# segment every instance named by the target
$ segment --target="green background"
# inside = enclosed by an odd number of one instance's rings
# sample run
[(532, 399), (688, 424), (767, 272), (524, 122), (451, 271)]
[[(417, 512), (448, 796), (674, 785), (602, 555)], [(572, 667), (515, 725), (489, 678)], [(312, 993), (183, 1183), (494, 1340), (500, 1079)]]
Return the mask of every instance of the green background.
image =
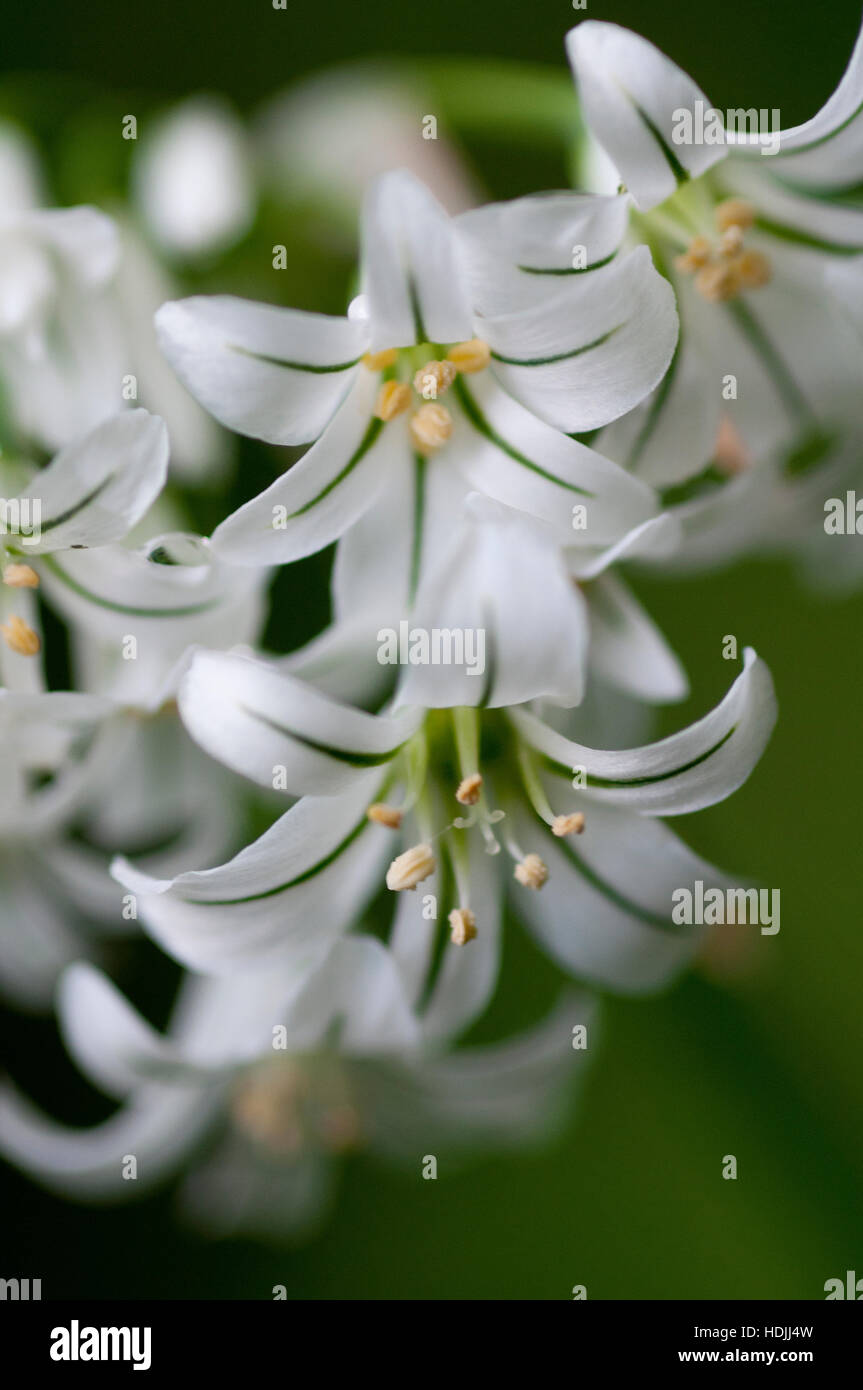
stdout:
[[(859, 779), (862, 595), (829, 600), (801, 587), (790, 563), (750, 563), (724, 575), (637, 583), (638, 590), (693, 677), (693, 697), (664, 721), (668, 729), (705, 711), (725, 690), (733, 669), (721, 659), (722, 637), (730, 632), (768, 658), (780, 697), (780, 726), (750, 783), (724, 805), (677, 823), (689, 842), (710, 859), (782, 890), (782, 931), (775, 938), (757, 938), (743, 973), (718, 981), (699, 971), (662, 998), (608, 1002), (601, 1041), (576, 1115), (564, 1134), (542, 1153), (489, 1159), (434, 1182), (387, 1170), (363, 1155), (346, 1163), (336, 1214), (315, 1239), (295, 1249), (203, 1240), (178, 1228), (170, 1192), (121, 1209), (92, 1211), (55, 1201), (15, 1174), (4, 1173), (2, 1271), (43, 1278), (43, 1297), (268, 1298), (273, 1284), (285, 1284), (291, 1298), (568, 1298), (573, 1284), (586, 1284), (589, 1298), (822, 1298), (825, 1280), (862, 1267), (863, 1043)], [(562, 36), (579, 15), (563, 0), (416, 4), (291, 2), (283, 13), (264, 0), (208, 5), (180, 0), (134, 5), (77, 3), (20, 8), (7, 21), (4, 86), (83, 179), (102, 179), (99, 148), (80, 135), (116, 97), (150, 104), (201, 89), (225, 92), (245, 109), (293, 79), (333, 62), (381, 54), (515, 57), (563, 69)], [(691, 72), (716, 105), (780, 107), (784, 126), (806, 119), (832, 91), (853, 45), (860, 14), (853, 0), (821, 4), (745, 0), (711, 6), (591, 2), (587, 15), (638, 28)], [(38, 1096), (61, 1114), (78, 1104), (78, 1085), (49, 1028), (5, 1019), (10, 1071), (39, 1073)], [(468, 147), (492, 193), (505, 196), (562, 180), (562, 150), (532, 157), (492, 131)], [(503, 990), (492, 1017), (495, 1032), (525, 1021), (547, 990), (549, 972), (514, 934), (507, 941)], [(308, 634), (321, 614), (325, 568), (318, 562), (299, 571), (309, 602), (291, 604), (275, 642), (287, 648)], [(721, 1179), (722, 1155), (738, 1157), (738, 1181)], [(330, 297), (339, 300), (345, 267), (333, 267)], [(141, 963), (160, 982), (167, 969), (148, 955)]]

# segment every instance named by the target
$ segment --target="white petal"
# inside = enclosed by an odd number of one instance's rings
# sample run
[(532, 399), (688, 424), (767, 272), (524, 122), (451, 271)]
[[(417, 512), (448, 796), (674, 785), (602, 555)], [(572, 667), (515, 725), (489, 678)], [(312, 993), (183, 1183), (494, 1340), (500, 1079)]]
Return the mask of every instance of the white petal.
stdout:
[(590, 662), (593, 670), (611, 684), (640, 698), (654, 702), (682, 700), (688, 693), (688, 682), (682, 666), (661, 632), (626, 586), (615, 574), (604, 574), (588, 586), (586, 591), (590, 625)]
[(481, 207), (460, 215), (456, 223), (467, 263), (472, 303), (481, 315), (491, 315), (530, 305), (540, 298), (554, 296), (560, 287), (604, 265), (616, 255), (627, 229), (631, 201), (625, 196), (602, 197), (569, 193), (549, 193)]
[(589, 20), (579, 24), (567, 34), (566, 48), (577, 84), (583, 114), (594, 135), (615, 164), (638, 207), (645, 211), (668, 198), (687, 175), (700, 176), (727, 153), (725, 144), (676, 143), (674, 136), (681, 128), (679, 112), (684, 110), (695, 116), (699, 102), (704, 113), (711, 107), (696, 83), (647, 40), (617, 25)]
[(765, 665), (749, 647), (744, 652), (744, 669), (720, 704), (705, 717), (675, 735), (640, 748), (617, 751), (598, 751), (565, 739), (525, 711), (511, 710), (510, 717), (521, 736), (566, 774), (581, 766), (588, 772), (585, 794), (598, 801), (626, 807), (646, 815), (674, 815), (688, 813), (724, 799), (746, 780), (764, 750), (776, 719), (776, 704), (772, 681)]
[(615, 541), (656, 513), (658, 502), (651, 488), (599, 454), (543, 422), (500, 387), (489, 372), (467, 382), (460, 378), (455, 389), (459, 404), (453, 434), (446, 448), (447, 459), (462, 471), (476, 489), (506, 505), (530, 513), (553, 528), (561, 545), (600, 545)]
[(98, 426), (85, 437), (63, 449), (43, 471), (36, 476), (23, 496), (39, 503), (41, 510), (41, 530), (37, 543), (30, 545), (30, 537), (22, 537), (23, 553), (42, 554), (77, 546), (99, 546), (122, 538), (143, 515), (160, 492), (166, 476), (169, 444), (164, 422), (142, 409), (122, 412)]
[(559, 287), (552, 300), (544, 299), (528, 308), (479, 320), (478, 331), (491, 344), (494, 373), (503, 386), (542, 419), (567, 433), (581, 433), (600, 427), (631, 409), (660, 382), (671, 361), (677, 340), (678, 324), (673, 289), (653, 266), (649, 250), (643, 246), (586, 276), (577, 276)]
[(259, 565), (288, 563), (313, 553), (339, 538), (376, 500), (398, 467), (407, 466), (407, 439), (403, 420), (386, 425), (372, 413), (379, 380), (376, 374), (363, 370), (320, 438), (293, 466), (266, 490), (223, 521), (212, 536), (215, 551), (232, 564)]
[(382, 175), (371, 186), (365, 200), (362, 225), (362, 288), (369, 306), (373, 351), (425, 342), (448, 343), (472, 337), (472, 319), (454, 225), (435, 198), (416, 177), (404, 169)]
[[(474, 496), (449, 550), (419, 594), (407, 633), (408, 658), (399, 692), (400, 704), (434, 707), (461, 705), (507, 706), (543, 696), (566, 705), (579, 703), (583, 690), (587, 632), (584, 603), (568, 576), (553, 538), (545, 527), (497, 503)], [(422, 650), (423, 633), (429, 652)]]
[(267, 832), (228, 863), (215, 869), (186, 873), (167, 881), (148, 878), (123, 859), (116, 861), (111, 872), (138, 897), (140, 915), (150, 932), (171, 954), (195, 970), (226, 976), (237, 970), (283, 962), (298, 976), (317, 967), (336, 938), (361, 913), (364, 902), (382, 882), (387, 859), (392, 857), (392, 832), (367, 820), (366, 807), (379, 796), (382, 784), (380, 774), (367, 774), (354, 788), (338, 797), (306, 797), (289, 810)]
[[(108, 687), (115, 698), (140, 707), (157, 696), (165, 701), (176, 693), (170, 677), (192, 642), (213, 646), (255, 641), (264, 615), (263, 571), (238, 570), (220, 563), (205, 540), (190, 534), (174, 533), (153, 538), (141, 551), (117, 545), (74, 551), (43, 561), (44, 593), (72, 626), (76, 646), (84, 636), (98, 643), (105, 653), (101, 689)], [(130, 637), (135, 640), (134, 659), (125, 658)]]
[[(207, 752), (235, 770), (269, 788), (278, 787), (295, 795), (311, 792), (328, 795), (366, 775), (369, 768), (384, 766), (418, 729), (423, 712), (409, 711), (389, 718), (357, 711), (268, 663), (239, 654), (198, 651), (178, 693), (180, 714), (189, 732)], [(285, 768), (283, 780), (273, 781), (278, 768)]]
[(583, 981), (619, 992), (636, 993), (657, 989), (687, 965), (699, 947), (704, 933), (697, 927), (677, 927), (671, 921), (673, 891), (697, 880), (718, 883), (716, 871), (692, 854), (666, 827), (656, 822), (583, 801), (587, 822), (583, 835), (558, 840), (536, 818), (532, 822), (525, 813), (515, 815), (514, 829), (526, 851), (538, 852), (549, 869), (548, 879), (540, 891), (529, 891), (514, 882), (511, 892), (516, 910), (524, 916), (557, 963)]
[(366, 329), (346, 319), (296, 311), (228, 296), (195, 297), (162, 305), (155, 318), (161, 349), (191, 394), (217, 419), (237, 432), (278, 444), (305, 444), (320, 435), (349, 389), (366, 344)]

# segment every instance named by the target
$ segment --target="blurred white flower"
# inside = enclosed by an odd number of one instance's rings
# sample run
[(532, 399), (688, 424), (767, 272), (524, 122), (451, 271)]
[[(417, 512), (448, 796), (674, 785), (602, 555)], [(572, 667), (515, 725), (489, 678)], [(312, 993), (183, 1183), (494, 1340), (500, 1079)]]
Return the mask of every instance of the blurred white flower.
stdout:
[[(790, 129), (751, 130), (752, 113), (732, 113), (750, 121), (746, 132), (719, 123), (718, 138), (697, 136), (713, 110), (696, 84), (647, 40), (614, 24), (586, 20), (569, 32), (567, 46), (588, 131), (617, 169), (630, 212), (631, 235), (650, 244), (655, 263), (675, 286), (681, 318), (680, 342), (671, 369), (651, 398), (601, 436), (596, 447), (658, 485), (673, 484), (701, 471), (714, 458), (721, 424), (732, 424), (742, 443), (744, 464), (759, 462), (778, 449), (796, 447), (804, 440), (856, 427), (863, 366), (838, 309), (829, 271), (863, 248), (863, 211), (853, 198), (863, 173), (863, 35), (859, 39), (836, 92), (810, 121)], [(733, 395), (726, 389), (729, 372), (740, 385)], [(687, 138), (682, 116), (691, 119), (693, 138)], [(580, 203), (573, 199), (573, 222)]]
[(133, 187), (142, 217), (158, 248), (172, 256), (196, 257), (222, 251), (243, 237), (254, 219), (256, 196), (253, 174), (252, 153), (241, 122), (223, 99), (213, 96), (194, 96), (180, 103), (151, 123), (144, 123), (133, 166)]
[[(588, 1053), (572, 1048), (574, 1027), (592, 1025), (595, 1008), (586, 996), (566, 996), (543, 1023), (503, 1044), (469, 1048), (444, 1058), (419, 1048), (416, 1022), (394, 958), (373, 938), (356, 936), (336, 944), (317, 971), (298, 987), (288, 976), (252, 974), (217, 982), (187, 977), (166, 1036), (156, 1032), (104, 976), (82, 965), (67, 972), (60, 995), (60, 1021), (68, 1047), (88, 1077), (122, 1105), (110, 1119), (90, 1130), (66, 1129), (35, 1110), (10, 1082), (0, 1089), (0, 1151), (56, 1191), (90, 1200), (137, 1196), (193, 1155), (210, 1132), (220, 1132), (216, 1150), (187, 1179), (182, 1196), (186, 1211), (211, 1234), (242, 1233), (274, 1240), (313, 1225), (329, 1195), (336, 1158), (360, 1147), (416, 1166), (430, 1150), (449, 1166), (480, 1149), (527, 1146), (545, 1134), (561, 1112), (564, 1092), (583, 1071)], [(135, 1162), (135, 1182), (124, 1180), (131, 1155)], [(338, 1045), (328, 1041), (338, 1021)]]

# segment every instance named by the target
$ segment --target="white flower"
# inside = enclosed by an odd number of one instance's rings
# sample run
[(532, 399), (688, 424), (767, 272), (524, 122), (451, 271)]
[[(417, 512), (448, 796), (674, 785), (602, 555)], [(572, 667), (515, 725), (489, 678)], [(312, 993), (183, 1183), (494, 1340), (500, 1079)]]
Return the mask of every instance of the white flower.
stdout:
[[(583, 1071), (586, 1053), (572, 1050), (573, 1026), (592, 1024), (595, 1006), (585, 996), (566, 996), (543, 1023), (507, 1042), (440, 1057), (419, 1049), (417, 1020), (395, 959), (377, 941), (358, 935), (337, 944), (314, 974), (298, 986), (288, 978), (254, 972), (218, 982), (187, 976), (167, 1035), (156, 1033), (106, 977), (86, 966), (75, 966), (64, 977), (60, 997), (60, 1022), (68, 1048), (88, 1076), (122, 1105), (111, 1119), (89, 1130), (66, 1129), (38, 1112), (9, 1082), (0, 1089), (0, 1148), (7, 1157), (56, 1190), (87, 1200), (135, 1196), (166, 1176), (214, 1130), (221, 1131), (218, 1147), (186, 1181), (182, 1204), (197, 1221), (214, 1234), (236, 1231), (272, 1239), (306, 1226), (318, 1215), (332, 1181), (335, 1158), (359, 1147), (414, 1164), (429, 1148), (450, 1158), (490, 1145), (526, 1145), (543, 1134), (559, 1109), (564, 1088)], [(122, 1181), (129, 1153), (136, 1157), (136, 1182)], [(329, 1040), (336, 1020), (341, 1024), (337, 1050)]]
[[(675, 285), (681, 321), (680, 339), (670, 370), (650, 398), (597, 437), (595, 447), (656, 486), (672, 486), (700, 472), (716, 455), (720, 425), (732, 425), (743, 444), (743, 463), (759, 462), (772, 451), (854, 427), (863, 375), (851, 335), (839, 316), (828, 270), (863, 247), (863, 212), (844, 196), (858, 184), (863, 168), (863, 116), (860, 109), (862, 48), (859, 40), (841, 85), (821, 111), (807, 124), (777, 133), (779, 151), (765, 157), (759, 137), (720, 132), (720, 143), (679, 142), (681, 116), (712, 110), (697, 86), (648, 41), (616, 25), (588, 20), (571, 31), (566, 41), (587, 126), (616, 170), (625, 191), (603, 201), (607, 211), (596, 217), (584, 195), (552, 195), (469, 215), (488, 247), (502, 242), (512, 264), (532, 267), (533, 274), (521, 273), (521, 293), (541, 294), (544, 276), (573, 274), (577, 283), (608, 271), (625, 236), (648, 243), (656, 266)], [(571, 261), (572, 246), (582, 245), (590, 275)], [(732, 395), (727, 374), (738, 384)]]
[[(677, 327), (670, 292), (642, 249), (612, 265), (593, 285), (569, 284), (551, 304), (486, 314), (481, 300), (472, 299), (457, 228), (425, 189), (405, 172), (379, 178), (369, 192), (363, 222), (362, 294), (344, 319), (300, 312), (225, 297), (197, 298), (163, 306), (156, 321), (164, 351), (187, 387), (216, 417), (233, 429), (282, 445), (317, 441), (283, 477), (219, 526), (212, 539), (217, 552), (240, 564), (285, 563), (320, 549), (341, 535), (407, 473), (443, 470), (463, 493), (470, 485), (570, 532), (573, 504), (587, 504), (591, 540), (607, 544), (656, 513), (651, 491), (565, 434), (595, 428), (634, 406), (662, 377), (673, 351)], [(451, 386), (423, 385), (441, 357), (459, 365)]]
[(0, 370), (15, 431), (54, 450), (119, 408), (121, 401), (121, 374), (109, 375), (101, 369), (106, 356), (114, 352), (117, 341), (114, 329), (104, 315), (104, 301), (119, 258), (116, 230), (111, 220), (94, 208), (82, 207), (56, 210), (28, 209), (5, 211), (0, 216)]
[(133, 182), (137, 201), (152, 236), (161, 249), (178, 256), (195, 256), (220, 251), (233, 244), (246, 232), (254, 216), (255, 196), (250, 170), (251, 155), (241, 123), (225, 102), (215, 97), (195, 96), (180, 103), (144, 129), (133, 165)]
[[(697, 947), (697, 934), (678, 931), (670, 924), (671, 890), (699, 878), (716, 880), (716, 871), (688, 851), (655, 817), (688, 813), (723, 799), (744, 781), (762, 753), (776, 717), (772, 685), (765, 666), (748, 650), (742, 674), (715, 711), (676, 736), (639, 748), (607, 754), (568, 740), (526, 710), (366, 715), (245, 656), (200, 653), (180, 692), (180, 712), (190, 732), (208, 752), (269, 788), (281, 768), (280, 787), (301, 798), (265, 834), (222, 867), (159, 881), (118, 860), (114, 873), (137, 896), (145, 926), (170, 953), (195, 970), (220, 974), (281, 962), (295, 971), (311, 969), (381, 888), (387, 864), (410, 845), (432, 845), (436, 868), (415, 892), (400, 892), (390, 940), (397, 959), (406, 953), (418, 978), (451, 909), (471, 909), (478, 935), (466, 945), (449, 944), (423, 1027), (429, 1036), (450, 1036), (468, 1025), (493, 992), (498, 963), (501, 891), (505, 883), (553, 956), (581, 978), (624, 992), (655, 988), (683, 965)], [(548, 883), (535, 894), (514, 883), (514, 869), (532, 854), (550, 869)], [(454, 794), (462, 779), (478, 771), (484, 778), (481, 799), (464, 817)], [(582, 811), (587, 821), (576, 848), (550, 830), (557, 817)], [(389, 802), (403, 809), (399, 831), (386, 827), (367, 809)], [(571, 786), (577, 768), (584, 769), (583, 785)]]
[(175, 695), (189, 648), (195, 644), (218, 648), (257, 640), (264, 618), (264, 571), (249, 571), (227, 566), (214, 556), (207, 541), (192, 534), (178, 532), (152, 537), (143, 547), (132, 549), (120, 544), (69, 551), (42, 564), (45, 597), (69, 624), (78, 684), (84, 689), (109, 695), (125, 705), (154, 709)]

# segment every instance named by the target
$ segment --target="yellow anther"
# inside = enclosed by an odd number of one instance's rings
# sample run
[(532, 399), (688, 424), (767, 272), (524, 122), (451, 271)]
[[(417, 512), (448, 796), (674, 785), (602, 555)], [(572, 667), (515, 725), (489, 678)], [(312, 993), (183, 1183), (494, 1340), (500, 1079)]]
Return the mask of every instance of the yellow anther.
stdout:
[(414, 390), (426, 400), (436, 400), (452, 383), (457, 373), (457, 369), (453, 363), (445, 360), (431, 360), (416, 372), (413, 381)]
[(735, 298), (744, 286), (735, 261), (723, 261), (710, 264), (699, 271), (695, 279), (696, 287), (703, 298), (710, 302), (723, 302)]
[(744, 249), (734, 262), (736, 271), (740, 278), (743, 288), (749, 289), (760, 288), (770, 281), (772, 272), (770, 261), (762, 252), (752, 249)]
[(382, 385), (378, 394), (374, 410), (374, 415), (385, 422), (389, 421), (405, 411), (410, 405), (412, 398), (410, 388), (407, 384), (394, 381), (387, 381)]
[(0, 632), (11, 650), (17, 654), (27, 656), (37, 655), (41, 649), (41, 641), (38, 634), (22, 619), (16, 615), (11, 615), (4, 624), (0, 625)]
[(23, 563), (10, 562), (3, 567), (2, 574), (3, 583), (9, 587), (18, 588), (24, 587), (31, 588), (38, 587), (40, 582), (38, 574), (30, 565)]
[(483, 340), (475, 338), (454, 345), (447, 351), (447, 359), (460, 373), (471, 374), (484, 370), (488, 366), (491, 359), (491, 352), (488, 344)]
[(414, 890), (417, 884), (430, 876), (435, 871), (436, 861), (430, 845), (424, 843), (413, 847), (401, 854), (391, 863), (386, 876), (386, 886), (393, 891)]
[(457, 801), (463, 805), (473, 805), (478, 802), (482, 786), (483, 779), (479, 773), (474, 773), (462, 779), (455, 793)]
[(461, 946), (465, 945), (477, 936), (475, 915), (470, 909), (464, 908), (451, 910), (448, 917), (451, 930), (451, 943)]
[(552, 832), (555, 836), (563, 837), (573, 833), (581, 835), (585, 826), (585, 817), (583, 813), (578, 812), (566, 815), (559, 815), (554, 818), (551, 825)]
[(402, 821), (402, 811), (383, 803), (373, 803), (367, 809), (366, 814), (368, 819), (373, 822), (394, 829), (400, 829)]
[(534, 853), (528, 853), (521, 862), (516, 864), (514, 874), (516, 880), (524, 886), (536, 890), (541, 889), (548, 877), (548, 868), (539, 856)]
[(712, 255), (712, 249), (710, 241), (706, 236), (698, 235), (693, 240), (685, 253), (675, 258), (675, 267), (684, 272), (693, 272), (708, 264)]
[(420, 407), (411, 419), (410, 426), (411, 437), (415, 448), (421, 455), (426, 455), (440, 448), (449, 438), (452, 432), (453, 424), (450, 414), (443, 406), (429, 402)]
[(715, 210), (715, 221), (720, 232), (724, 232), (734, 225), (744, 231), (753, 224), (755, 216), (755, 210), (746, 200), (738, 198), (730, 198), (719, 204)]
[(375, 371), (383, 370), (395, 363), (398, 354), (396, 349), (388, 349), (377, 352), (369, 352), (364, 355), (362, 359), (363, 365), (370, 370)]

